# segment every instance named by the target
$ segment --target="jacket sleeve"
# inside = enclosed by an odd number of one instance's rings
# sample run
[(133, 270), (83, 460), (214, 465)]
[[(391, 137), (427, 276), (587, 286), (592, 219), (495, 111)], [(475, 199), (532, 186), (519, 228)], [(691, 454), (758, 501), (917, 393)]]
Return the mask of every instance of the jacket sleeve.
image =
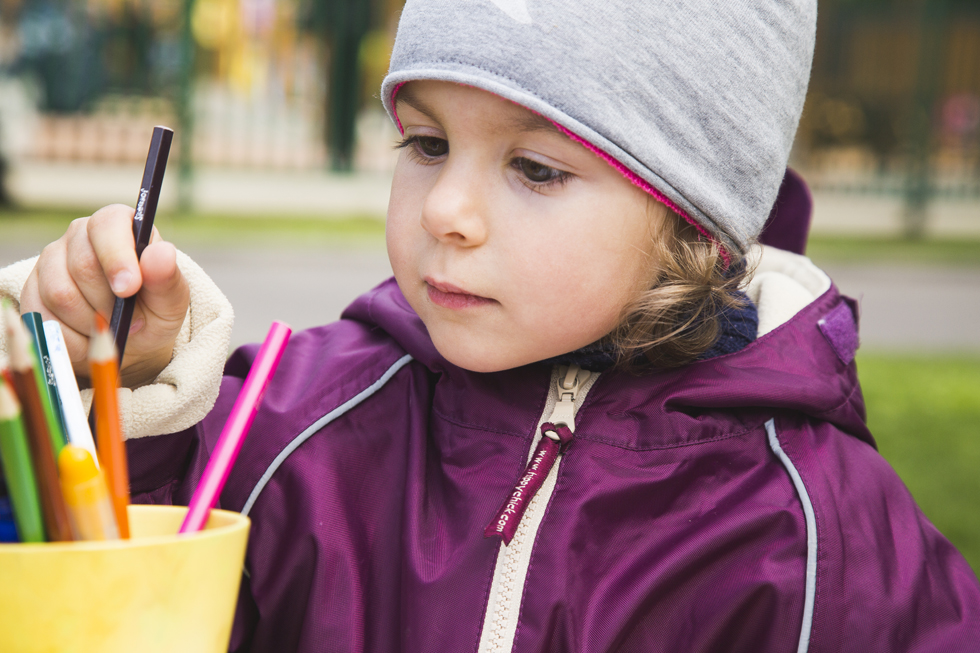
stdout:
[[(120, 411), (125, 438), (130, 439), (153, 435), (177, 433), (200, 421), (211, 409), (217, 397), (223, 366), (228, 354), (233, 318), (232, 306), (205, 272), (185, 254), (178, 251), (177, 262), (190, 287), (190, 306), (176, 342), (171, 362), (152, 383), (133, 390), (126, 388), (120, 389)], [(21, 290), (36, 261), (36, 257), (18, 262), (0, 270), (0, 296), (10, 299), (18, 310)], [(92, 390), (82, 390), (82, 401), (87, 409), (91, 402)], [(0, 337), (0, 353), (6, 354), (6, 343)]]
[(809, 539), (813, 561), (812, 594), (804, 618), (804, 631), (809, 627), (809, 651), (882, 651), (929, 652), (974, 650), (980, 640), (980, 582), (964, 558), (926, 518), (898, 476), (870, 444), (844, 433), (829, 423), (813, 420), (800, 424), (777, 419), (775, 432), (802, 485), (797, 488), (812, 506), (815, 531)]

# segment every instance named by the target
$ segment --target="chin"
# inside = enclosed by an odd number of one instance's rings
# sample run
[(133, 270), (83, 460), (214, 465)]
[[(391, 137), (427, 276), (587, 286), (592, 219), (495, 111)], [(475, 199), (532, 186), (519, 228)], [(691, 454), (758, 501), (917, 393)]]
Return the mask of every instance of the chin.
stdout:
[(481, 373), (488, 373), (497, 372), (520, 366), (518, 365), (508, 364), (502, 361), (496, 360), (492, 357), (480, 356), (469, 356), (465, 355), (459, 356), (440, 352), (445, 359), (456, 366), (469, 371)]
[(437, 351), (449, 362), (456, 366), (469, 371), (483, 373), (497, 372), (518, 367), (536, 361), (532, 360), (524, 360), (516, 356), (501, 356), (499, 350), (491, 351), (484, 347), (462, 347), (457, 344), (440, 343), (437, 339), (433, 339)]

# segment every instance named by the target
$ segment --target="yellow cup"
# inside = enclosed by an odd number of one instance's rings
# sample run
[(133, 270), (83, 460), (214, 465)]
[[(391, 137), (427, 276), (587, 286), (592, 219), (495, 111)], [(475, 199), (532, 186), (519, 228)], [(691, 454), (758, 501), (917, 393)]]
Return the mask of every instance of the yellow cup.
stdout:
[(131, 540), (92, 542), (0, 545), (0, 650), (5, 653), (136, 652), (227, 652), (242, 571), (249, 524), (248, 518), (233, 512), (213, 510), (203, 532), (176, 536), (186, 512), (186, 507), (129, 505)]

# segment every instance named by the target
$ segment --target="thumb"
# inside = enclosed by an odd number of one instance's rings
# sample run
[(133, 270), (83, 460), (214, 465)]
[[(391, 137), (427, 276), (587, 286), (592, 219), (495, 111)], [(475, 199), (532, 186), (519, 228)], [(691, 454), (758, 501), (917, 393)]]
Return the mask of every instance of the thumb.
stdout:
[[(144, 322), (143, 327), (155, 332), (159, 330), (165, 332), (174, 331), (174, 338), (182, 323), (189, 303), (189, 288), (176, 262), (176, 250), (171, 243), (159, 240), (148, 245), (143, 252), (139, 263), (143, 281), (139, 294), (139, 304)], [(142, 329), (134, 324), (133, 333)]]
[(176, 340), (185, 317), (189, 303), (189, 287), (176, 263), (176, 250), (172, 244), (157, 240), (146, 247), (139, 261), (142, 280), (121, 370), (121, 382), (128, 387), (135, 387), (152, 381), (170, 362)]

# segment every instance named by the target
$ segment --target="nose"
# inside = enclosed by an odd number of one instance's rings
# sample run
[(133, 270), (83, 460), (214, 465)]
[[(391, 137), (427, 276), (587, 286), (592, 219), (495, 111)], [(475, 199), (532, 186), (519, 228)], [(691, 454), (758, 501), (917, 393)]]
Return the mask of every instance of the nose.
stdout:
[(451, 157), (443, 166), (433, 186), (428, 193), (423, 204), (420, 219), (422, 227), (440, 242), (463, 247), (475, 247), (485, 242), (488, 235), (486, 189), (478, 182), (481, 176), (470, 166), (460, 163), (455, 165)]

